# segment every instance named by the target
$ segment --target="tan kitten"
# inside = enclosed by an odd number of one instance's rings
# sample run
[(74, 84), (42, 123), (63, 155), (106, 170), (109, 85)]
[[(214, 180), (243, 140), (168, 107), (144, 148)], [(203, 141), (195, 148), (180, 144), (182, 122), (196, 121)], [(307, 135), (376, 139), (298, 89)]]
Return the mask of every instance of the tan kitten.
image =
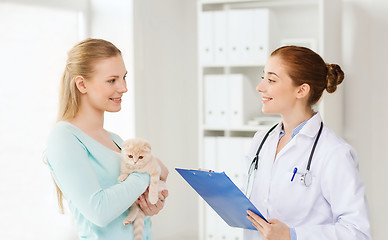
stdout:
[[(151, 182), (149, 188), (149, 199), (150, 203), (155, 204), (159, 199), (164, 200), (164, 198), (160, 191), (167, 189), (166, 188), (165, 182), (160, 180), (160, 168), (156, 159), (151, 153), (151, 146), (147, 141), (137, 138), (133, 139), (129, 139), (122, 144), (122, 150), (121, 152), (122, 156), (119, 181), (124, 181), (128, 176), (130, 174), (134, 172), (146, 172), (150, 174), (151, 178)], [(124, 220), (122, 224), (127, 225), (134, 221), (134, 234), (135, 240), (141, 240), (143, 232), (144, 220), (145, 215), (139, 206), (137, 202), (136, 202), (130, 207), (128, 215)]]

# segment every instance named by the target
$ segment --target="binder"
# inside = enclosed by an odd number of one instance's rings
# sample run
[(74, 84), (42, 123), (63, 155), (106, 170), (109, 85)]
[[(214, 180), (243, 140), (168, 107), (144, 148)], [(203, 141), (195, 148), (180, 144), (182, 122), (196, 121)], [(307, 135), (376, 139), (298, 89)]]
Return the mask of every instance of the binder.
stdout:
[(227, 127), (229, 122), (229, 110), (228, 112), (229, 104), (228, 100), (229, 90), (229, 85), (227, 79), (225, 75), (205, 75), (204, 78), (205, 103), (205, 125), (213, 127)]
[(205, 138), (204, 136), (203, 147), (204, 150), (203, 155), (204, 161), (204, 165), (203, 165), (205, 169), (217, 169), (217, 151), (216, 153), (217, 147), (217, 139), (216, 137), (206, 136)]
[(209, 11), (207, 11), (202, 13), (200, 20), (200, 53), (201, 63), (204, 65), (210, 65), (214, 64), (214, 46), (213, 31), (214, 33), (213, 24), (213, 12)]
[(228, 31), (228, 39), (230, 40), (229, 47), (229, 62), (232, 66), (235, 65), (248, 65), (252, 64), (252, 58), (253, 32), (253, 10), (238, 10), (234, 9), (229, 12)]
[(260, 98), (255, 89), (255, 85), (246, 77), (242, 74), (228, 74), (229, 84), (229, 96), (230, 102), (229, 106), (230, 126), (235, 127), (239, 127), (245, 125), (248, 121), (256, 116), (260, 115)]
[[(265, 64), (270, 53), (270, 37), (269, 35), (270, 13), (269, 9), (255, 9), (253, 12), (254, 34), (254, 38), (253, 36), (254, 41), (252, 54), (252, 59), (254, 64), (261, 65), (265, 65)], [(271, 27), (271, 32), (275, 32), (273, 27)]]
[[(242, 177), (244, 170), (242, 168), (242, 164), (244, 160), (242, 152), (242, 140), (238, 137), (217, 137), (217, 145), (216, 151), (218, 159), (216, 159), (218, 168), (216, 169), (222, 169), (225, 173), (236, 186), (241, 189), (245, 185), (242, 181)], [(213, 168), (205, 168), (208, 169), (215, 169)]]
[(176, 170), (189, 184), (217, 213), (229, 226), (233, 227), (256, 230), (252, 224), (247, 218), (246, 210), (250, 210), (258, 215), (267, 221), (263, 216), (250, 201), (241, 191), (229, 178), (224, 172), (219, 173), (217, 172), (210, 172), (204, 171), (175, 168)]
[(226, 63), (226, 50), (227, 52), (226, 41), (227, 36), (226, 29), (226, 13), (223, 11), (214, 11), (213, 14), (214, 26), (213, 24), (214, 36), (214, 64), (217, 65), (225, 65)]
[(210, 206), (206, 205), (205, 206), (204, 211), (205, 209), (205, 230), (206, 238), (204, 239), (211, 240), (216, 240), (220, 239), (219, 233), (219, 231), (220, 233), (218, 224), (220, 221), (224, 221), (217, 215), (217, 213), (213, 211)]
[(205, 105), (204, 103), (205, 111), (205, 118), (204, 120), (206, 125), (211, 126), (217, 126), (218, 122), (218, 101), (219, 101), (215, 94), (217, 89), (220, 82), (218, 79), (219, 77), (212, 75), (205, 75), (204, 78), (204, 89)]

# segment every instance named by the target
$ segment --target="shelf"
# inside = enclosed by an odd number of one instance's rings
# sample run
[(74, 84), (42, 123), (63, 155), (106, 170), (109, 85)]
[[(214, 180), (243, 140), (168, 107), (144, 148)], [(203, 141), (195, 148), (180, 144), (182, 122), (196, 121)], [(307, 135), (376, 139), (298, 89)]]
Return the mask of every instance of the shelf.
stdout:
[(204, 131), (226, 131), (233, 132), (231, 131), (238, 132), (255, 132), (259, 130), (263, 130), (268, 128), (272, 126), (273, 125), (259, 125), (255, 126), (243, 125), (245, 126), (233, 127), (219, 127), (203, 126), (202, 129)]
[(258, 64), (253, 64), (251, 65), (202, 65), (202, 68), (257, 68), (264, 67), (264, 65)]
[(319, 4), (319, 0), (204, 0), (200, 1), (202, 5), (206, 6), (229, 5), (230, 5), (234, 7), (275, 7), (280, 6), (278, 7), (298, 6), (315, 5)]

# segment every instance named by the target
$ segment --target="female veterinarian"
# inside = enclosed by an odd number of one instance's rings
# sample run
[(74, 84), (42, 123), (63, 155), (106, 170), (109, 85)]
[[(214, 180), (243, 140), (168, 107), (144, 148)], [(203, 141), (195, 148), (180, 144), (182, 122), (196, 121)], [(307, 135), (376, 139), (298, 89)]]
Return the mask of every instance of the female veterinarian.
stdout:
[(332, 94), (344, 78), (343, 72), (337, 64), (326, 64), (320, 56), (308, 48), (292, 46), (286, 46), (275, 50), (271, 55), (264, 69), (264, 75), (261, 82), (257, 86), (257, 91), (262, 94), (262, 112), (272, 114), (280, 114), (282, 118), (281, 122), (267, 131), (260, 131), (255, 134), (247, 159), (249, 167), (249, 174), (247, 192), (248, 197), (268, 221), (268, 223), (254, 213), (248, 211), (248, 218), (258, 231), (250, 230), (244, 230), (244, 236), (246, 240), (262, 239), (269, 240), (350, 240), (371, 239), (369, 219), (365, 197), (364, 187), (358, 172), (358, 162), (354, 149), (331, 130), (325, 126), (319, 113), (313, 111), (312, 107), (320, 98), (324, 90)]
[[(149, 184), (150, 176), (145, 173), (140, 174), (136, 173), (132, 174), (123, 182), (118, 182), (120, 171), (120, 147), (123, 140), (117, 135), (107, 131), (103, 128), (104, 118), (104, 112), (118, 112), (121, 108), (121, 97), (127, 90), (125, 78), (127, 73), (120, 50), (111, 43), (100, 39), (86, 39), (73, 47), (68, 54), (68, 58), (61, 84), (59, 113), (58, 122), (54, 127), (49, 137), (46, 155), (46, 159), (56, 184), (60, 206), (62, 206), (62, 194), (66, 199), (78, 229), (80, 239), (117, 240), (126, 240), (133, 239), (133, 225), (124, 226), (122, 222), (127, 215), (126, 210), (137, 200), (141, 208), (146, 215), (151, 216), (156, 214), (164, 207), (164, 199), (160, 199), (154, 206), (148, 202), (146, 189)], [(143, 234), (143, 239), (152, 239), (150, 217), (146, 217)], [(165, 181), (169, 172), (160, 161), (161, 171), (161, 179)], [(163, 197), (167, 197), (169, 192), (165, 192)], [(145, 192), (145, 197), (141, 195)]]

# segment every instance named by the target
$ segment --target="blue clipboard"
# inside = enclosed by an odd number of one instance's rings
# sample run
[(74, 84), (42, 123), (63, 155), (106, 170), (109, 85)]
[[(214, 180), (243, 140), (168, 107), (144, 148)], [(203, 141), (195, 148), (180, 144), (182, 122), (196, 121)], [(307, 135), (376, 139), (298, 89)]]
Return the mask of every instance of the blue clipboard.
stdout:
[(230, 179), (223, 171), (222, 173), (197, 170), (182, 169), (176, 168), (176, 170), (189, 184), (217, 213), (229, 226), (247, 229), (256, 230), (252, 224), (247, 218), (247, 210), (250, 210), (258, 215), (267, 221), (263, 216), (242, 192)]

